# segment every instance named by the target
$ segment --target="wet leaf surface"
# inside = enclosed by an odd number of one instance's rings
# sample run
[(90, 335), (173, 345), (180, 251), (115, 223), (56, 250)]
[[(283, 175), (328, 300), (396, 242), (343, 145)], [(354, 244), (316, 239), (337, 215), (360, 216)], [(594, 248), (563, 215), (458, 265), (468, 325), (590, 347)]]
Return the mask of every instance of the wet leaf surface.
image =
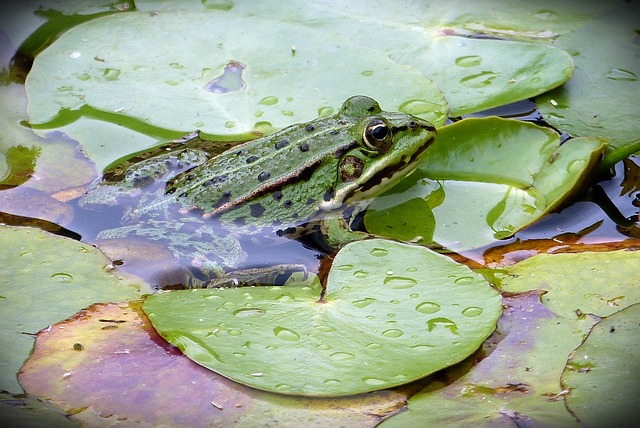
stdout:
[(133, 424), (145, 426), (206, 426), (253, 425), (258, 419), (262, 425), (292, 426), (298, 424), (325, 426), (335, 424), (346, 426), (373, 426), (385, 415), (397, 410), (406, 401), (407, 390), (384, 391), (342, 399), (314, 399), (298, 397), (286, 397), (259, 391), (238, 384), (198, 365), (181, 354), (178, 349), (167, 343), (157, 334), (136, 302), (128, 304), (100, 304), (91, 306), (69, 319), (40, 332), (37, 337), (34, 353), (21, 370), (20, 381), (29, 394), (47, 398), (72, 414), (71, 419), (86, 426), (106, 425), (127, 426)]
[(640, 349), (637, 344), (640, 333), (640, 304), (634, 304), (614, 313), (595, 325), (584, 342), (573, 353), (562, 376), (562, 385), (570, 392), (566, 399), (567, 408), (585, 425), (597, 427), (633, 425), (640, 415), (640, 387), (637, 382), (640, 377)]
[(319, 286), (264, 287), (209, 290), (188, 290), (157, 294), (148, 297), (143, 308), (160, 334), (195, 361), (240, 383), (266, 390), (285, 394), (317, 396), (335, 396), (356, 394), (404, 384), (461, 361), (475, 351), (493, 329), (501, 310), (500, 297), (479, 275), (445, 257), (420, 247), (373, 239), (349, 244), (338, 253), (328, 278), (326, 294), (321, 302)]
[(608, 316), (628, 306), (640, 302), (640, 285), (637, 280), (640, 270), (640, 256), (638, 251), (624, 251), (588, 252), (572, 254), (540, 254), (522, 261), (505, 269), (505, 275), (502, 279), (501, 290), (508, 292), (520, 292), (530, 290), (543, 290), (547, 292), (542, 298), (542, 302), (557, 314), (567, 318), (574, 318), (581, 314), (591, 314), (601, 317)]
[(33, 339), (31, 335), (51, 324), (67, 317), (91, 303), (103, 301), (116, 301), (137, 298), (144, 291), (149, 291), (141, 281), (109, 271), (110, 261), (101, 253), (90, 245), (53, 235), (38, 229), (0, 226), (0, 246), (3, 250), (0, 254), (0, 317), (4, 321), (0, 330), (0, 388), (12, 392), (21, 392), (15, 376), (19, 367), (28, 356), (33, 346)]
[(468, 373), (449, 385), (430, 385), (409, 400), (408, 410), (384, 421), (381, 427), (430, 426), (580, 426), (565, 408), (562, 389), (559, 380), (568, 355), (577, 346), (593, 323), (591, 319), (573, 320), (559, 317), (541, 304), (537, 293), (526, 293), (504, 299), (506, 308), (495, 332), (484, 345), (490, 344), (491, 353)]
[(637, 120), (637, 101), (640, 97), (640, 65), (638, 58), (640, 47), (637, 41), (637, 24), (640, 18), (640, 6), (634, 2), (628, 2), (610, 12), (599, 16), (573, 32), (559, 37), (553, 44), (572, 53), (577, 68), (571, 80), (564, 86), (537, 98), (538, 107), (548, 121), (555, 126), (575, 136), (595, 136), (610, 139), (611, 149), (622, 149), (609, 160), (612, 164), (640, 150), (640, 126)]

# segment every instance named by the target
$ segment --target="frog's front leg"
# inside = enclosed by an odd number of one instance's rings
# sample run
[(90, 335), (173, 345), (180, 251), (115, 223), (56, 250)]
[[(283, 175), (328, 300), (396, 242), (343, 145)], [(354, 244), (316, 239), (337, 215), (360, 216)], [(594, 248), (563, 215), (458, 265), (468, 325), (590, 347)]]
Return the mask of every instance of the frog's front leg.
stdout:
[(323, 219), (320, 223), (320, 229), (328, 246), (336, 251), (348, 243), (361, 240), (372, 237), (374, 236), (364, 231), (355, 231), (351, 229), (346, 219), (341, 217)]

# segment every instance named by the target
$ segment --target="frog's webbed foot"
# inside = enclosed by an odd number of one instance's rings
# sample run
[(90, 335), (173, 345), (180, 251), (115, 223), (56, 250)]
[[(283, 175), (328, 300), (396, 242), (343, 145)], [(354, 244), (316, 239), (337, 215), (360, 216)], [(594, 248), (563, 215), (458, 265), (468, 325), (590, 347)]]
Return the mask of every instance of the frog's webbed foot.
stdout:
[(305, 265), (299, 264), (281, 264), (277, 265), (259, 268), (251, 268), (232, 271), (222, 276), (203, 281), (191, 282), (187, 284), (190, 288), (224, 288), (271, 285), (283, 285), (286, 280), (295, 272), (303, 272), (305, 280), (307, 277), (307, 269)]

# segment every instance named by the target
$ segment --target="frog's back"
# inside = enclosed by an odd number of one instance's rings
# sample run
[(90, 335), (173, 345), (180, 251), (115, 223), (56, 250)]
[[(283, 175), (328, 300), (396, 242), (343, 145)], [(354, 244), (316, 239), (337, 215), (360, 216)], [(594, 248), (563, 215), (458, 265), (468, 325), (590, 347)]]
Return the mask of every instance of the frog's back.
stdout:
[(373, 100), (363, 97), (353, 97), (345, 103), (339, 113), (330, 117), (320, 118), (305, 124), (294, 125), (262, 138), (238, 146), (211, 159), (204, 164), (180, 175), (168, 183), (166, 192), (174, 195), (185, 207), (200, 209), (208, 216), (220, 214), (236, 206), (263, 196), (281, 191), (282, 187), (294, 180), (305, 180), (326, 159), (339, 157), (342, 152), (356, 143), (350, 134), (350, 130), (364, 112), (379, 111), (379, 106)]

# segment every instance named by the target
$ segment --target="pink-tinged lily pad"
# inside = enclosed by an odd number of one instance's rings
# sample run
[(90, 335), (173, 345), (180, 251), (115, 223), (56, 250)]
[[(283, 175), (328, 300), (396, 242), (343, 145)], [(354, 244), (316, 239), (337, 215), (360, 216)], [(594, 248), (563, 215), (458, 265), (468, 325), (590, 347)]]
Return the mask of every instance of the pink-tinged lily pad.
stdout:
[(449, 385), (432, 384), (409, 400), (408, 411), (391, 417), (383, 423), (381, 427), (434, 426), (488, 426), (565, 427), (578, 426), (577, 422), (565, 407), (564, 398), (567, 392), (560, 386), (560, 378), (569, 354), (580, 342), (593, 323), (592, 319), (573, 320), (559, 317), (540, 303), (538, 293), (532, 292), (503, 299), (506, 306), (495, 333), (485, 342), (485, 348), (490, 354), (467, 373)]
[(319, 399), (291, 398), (263, 392), (240, 385), (202, 367), (182, 355), (178, 349), (165, 342), (155, 331), (139, 308), (139, 303), (134, 302), (127, 304), (101, 304), (93, 305), (65, 321), (38, 332), (34, 353), (21, 370), (19, 379), (28, 394), (46, 398), (72, 415), (71, 419), (86, 426), (113, 424), (152, 426), (247, 426), (260, 421), (260, 425), (306, 425), (310, 423), (320, 426), (373, 426), (383, 417), (399, 409), (406, 399), (408, 391), (384, 391), (347, 399)]

